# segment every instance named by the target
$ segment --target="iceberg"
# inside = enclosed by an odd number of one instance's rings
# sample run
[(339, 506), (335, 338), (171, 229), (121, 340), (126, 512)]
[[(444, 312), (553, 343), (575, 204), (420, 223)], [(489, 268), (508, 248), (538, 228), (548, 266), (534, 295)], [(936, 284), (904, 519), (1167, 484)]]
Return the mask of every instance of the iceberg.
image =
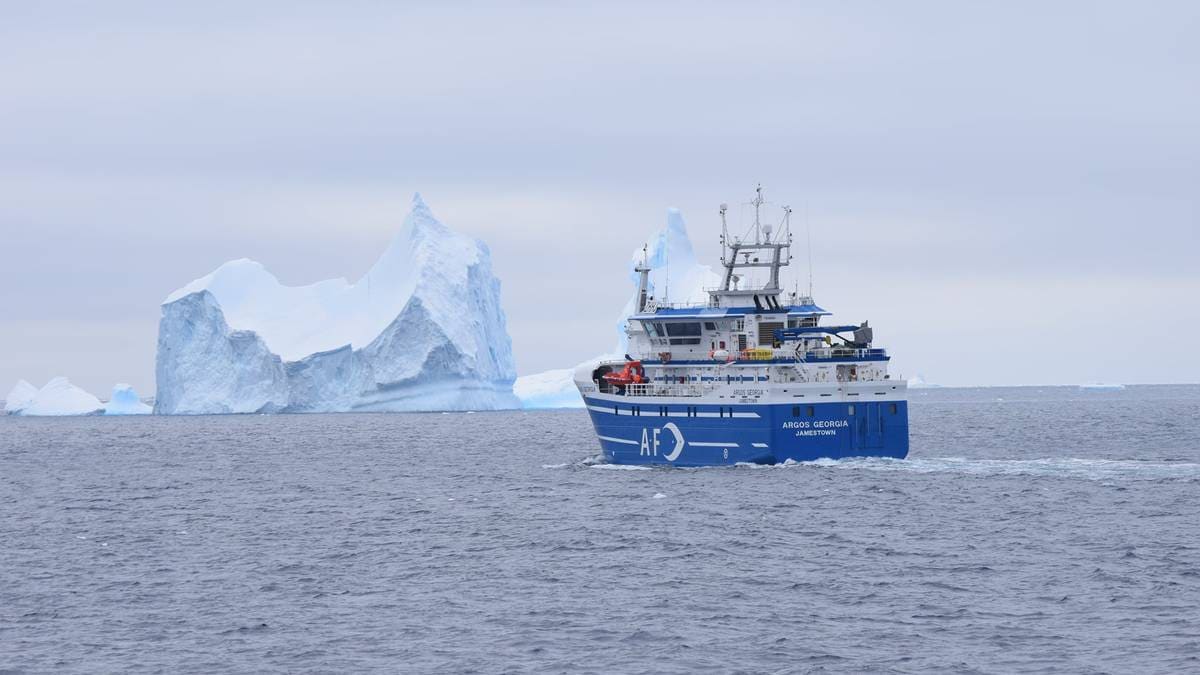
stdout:
[(54, 416), (85, 415), (100, 412), (104, 406), (96, 397), (69, 382), (66, 377), (55, 377), (38, 391), (23, 380), (19, 381), (7, 398), (5, 408), (7, 413), (25, 416)]
[(112, 394), (104, 409), (104, 415), (131, 415), (148, 414), (152, 413), (152, 407), (141, 401), (132, 386), (128, 384), (120, 383), (113, 387)]
[(5, 412), (9, 414), (16, 414), (29, 405), (37, 395), (38, 391), (36, 387), (24, 380), (19, 380), (5, 398)]
[(574, 383), (574, 373), (581, 368), (593, 368), (601, 361), (621, 358), (627, 351), (626, 318), (634, 313), (637, 299), (638, 275), (634, 268), (645, 261), (650, 270), (648, 290), (650, 295), (661, 302), (680, 303), (705, 303), (709, 297), (707, 289), (719, 286), (722, 277), (709, 266), (699, 263), (679, 209), (671, 208), (667, 212), (666, 227), (652, 234), (644, 249), (639, 247), (633, 251), (628, 264), (628, 276), (632, 291), (616, 322), (617, 338), (614, 351), (587, 359), (573, 368), (556, 369), (517, 378), (513, 389), (525, 408), (556, 408), (583, 407), (583, 402)]
[(629, 300), (622, 309), (617, 325), (618, 337), (618, 352), (623, 355), (627, 348), (626, 318), (635, 312), (639, 275), (634, 269), (644, 261), (651, 270), (649, 276), (648, 295), (661, 303), (684, 304), (706, 303), (709, 299), (708, 289), (719, 287), (722, 275), (713, 270), (711, 266), (699, 263), (680, 211), (676, 207), (667, 210), (667, 226), (652, 235), (644, 250), (640, 247), (634, 250), (628, 263), (628, 278), (632, 288)]
[(155, 412), (164, 414), (456, 410), (504, 409), (521, 407), (513, 392), (515, 369), (505, 316), (500, 305), (500, 283), (493, 275), (489, 248), (481, 241), (453, 231), (437, 220), (417, 194), (402, 228), (372, 268), (356, 283), (333, 279), (299, 287), (285, 286), (260, 263), (244, 259), (231, 261), (168, 295), (162, 306), (156, 362), (157, 386)]
[(571, 382), (574, 369), (567, 368), (563, 369), (555, 369), (517, 378), (514, 387), (514, 393), (520, 400), (524, 408), (539, 409), (577, 407), (583, 405), (577, 392), (573, 387), (567, 388), (566, 384)]
[(1120, 391), (1125, 389), (1125, 385), (1117, 383), (1087, 383), (1078, 385), (1078, 388), (1082, 390), (1101, 391)]
[(925, 379), (920, 373), (915, 376), (907, 379), (906, 384), (909, 389), (916, 389), (939, 388), (942, 386), (941, 385), (929, 383)]

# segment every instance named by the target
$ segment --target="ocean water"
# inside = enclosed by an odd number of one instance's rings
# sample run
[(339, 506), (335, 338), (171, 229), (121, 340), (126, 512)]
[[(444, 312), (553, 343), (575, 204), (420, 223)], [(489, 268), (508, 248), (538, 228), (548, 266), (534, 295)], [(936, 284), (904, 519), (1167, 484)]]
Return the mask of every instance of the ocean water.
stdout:
[(883, 672), (1195, 672), (1200, 670), (1200, 386), (1153, 386), (1110, 391), (1052, 388), (914, 390), (911, 394), (912, 455), (908, 461), (854, 460), (767, 468), (631, 469), (600, 465), (589, 422), (583, 411), (446, 414), (0, 419), (0, 672), (30, 672)]

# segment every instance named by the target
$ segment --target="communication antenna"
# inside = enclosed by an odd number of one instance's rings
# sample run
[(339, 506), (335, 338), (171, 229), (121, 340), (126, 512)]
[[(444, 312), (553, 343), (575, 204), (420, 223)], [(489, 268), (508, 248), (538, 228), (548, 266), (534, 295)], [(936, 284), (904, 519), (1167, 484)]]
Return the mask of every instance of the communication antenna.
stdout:
[(756, 197), (753, 202), (752, 202), (755, 208), (755, 221), (754, 225), (755, 229), (755, 244), (762, 244), (761, 235), (760, 208), (764, 201), (762, 195), (761, 183), (756, 186)]
[(808, 296), (811, 300), (813, 296), (813, 272), (812, 257), (811, 234), (811, 225), (809, 215), (809, 210), (808, 203), (806, 200), (804, 210), (804, 214), (806, 233), (806, 237), (808, 264)]
[(728, 235), (726, 213), (729, 206), (725, 203), (720, 204), (720, 214), (722, 225), (722, 233), (720, 239), (722, 246), (721, 262), (724, 264), (726, 259), (726, 248), (728, 244)]
[(669, 305), (669, 252), (670, 228), (668, 224), (664, 239), (663, 253), (664, 261), (664, 284), (665, 286), (663, 294), (665, 304)]

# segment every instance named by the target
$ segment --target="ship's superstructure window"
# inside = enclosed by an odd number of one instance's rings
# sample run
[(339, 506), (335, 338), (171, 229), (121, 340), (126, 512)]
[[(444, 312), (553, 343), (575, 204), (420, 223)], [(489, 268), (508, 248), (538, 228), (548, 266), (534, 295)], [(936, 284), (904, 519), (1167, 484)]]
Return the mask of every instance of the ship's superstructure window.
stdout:
[(849, 405), (848, 406), (848, 415), (855, 415), (855, 405), (851, 404)]
[(700, 345), (701, 323), (686, 322), (688, 323), (669, 323), (665, 324), (666, 332), (670, 339), (670, 345)]
[(710, 331), (716, 331), (718, 326), (713, 322), (705, 322), (704, 325), (705, 330)]
[(896, 403), (892, 403), (890, 404), (889, 405), (889, 413), (895, 415), (898, 411), (898, 407)]

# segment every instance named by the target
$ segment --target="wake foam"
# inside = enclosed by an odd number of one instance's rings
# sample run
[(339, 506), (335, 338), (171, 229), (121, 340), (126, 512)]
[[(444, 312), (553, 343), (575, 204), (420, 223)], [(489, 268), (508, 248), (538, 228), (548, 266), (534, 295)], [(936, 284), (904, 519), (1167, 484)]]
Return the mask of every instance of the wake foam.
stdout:
[(959, 457), (939, 457), (902, 459), (879, 458), (822, 459), (800, 462), (790, 459), (778, 464), (760, 464), (740, 462), (730, 466), (718, 465), (694, 467), (677, 467), (663, 464), (649, 465), (610, 464), (601, 454), (572, 463), (542, 465), (542, 469), (589, 468), (616, 470), (652, 470), (699, 471), (741, 469), (769, 470), (792, 469), (891, 472), (925, 474), (943, 473), (970, 476), (1023, 476), (1114, 481), (1200, 480), (1200, 463), (1186, 462), (1068, 458), (1011, 459), (979, 459)]
[(957, 457), (899, 459), (885, 458), (822, 459), (809, 462), (788, 462), (768, 468), (811, 467), (847, 470), (888, 471), (919, 473), (951, 473), (979, 476), (1028, 476), (1074, 478), (1090, 480), (1160, 480), (1165, 479), (1200, 480), (1200, 463), (1182, 462), (1064, 458), (1016, 459), (977, 459)]

